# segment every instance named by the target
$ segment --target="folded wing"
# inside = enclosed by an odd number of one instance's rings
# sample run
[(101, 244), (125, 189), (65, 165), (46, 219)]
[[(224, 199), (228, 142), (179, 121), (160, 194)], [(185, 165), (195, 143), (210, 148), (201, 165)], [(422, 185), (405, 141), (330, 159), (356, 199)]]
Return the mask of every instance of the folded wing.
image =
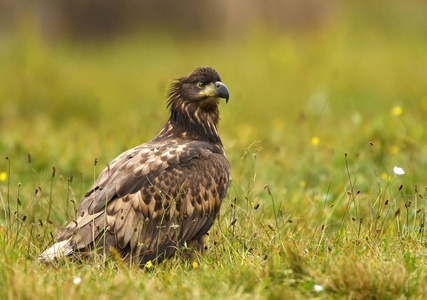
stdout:
[(71, 248), (81, 252), (87, 248), (108, 250), (114, 246), (119, 252), (133, 256), (142, 263), (154, 259), (163, 259), (184, 243), (194, 241), (202, 237), (211, 227), (220, 207), (221, 201), (225, 197), (230, 177), (230, 167), (221, 149), (215, 147), (211, 144), (197, 141), (185, 143), (170, 140), (163, 143), (149, 142), (125, 152), (115, 159), (100, 175), (80, 203), (75, 220), (60, 232), (57, 238), (57, 244), (69, 240), (67, 251)]

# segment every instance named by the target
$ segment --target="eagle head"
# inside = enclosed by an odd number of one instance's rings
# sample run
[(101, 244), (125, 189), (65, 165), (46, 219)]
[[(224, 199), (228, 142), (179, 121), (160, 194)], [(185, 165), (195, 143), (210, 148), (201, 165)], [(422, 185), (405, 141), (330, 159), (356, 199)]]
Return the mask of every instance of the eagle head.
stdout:
[(209, 141), (215, 143), (222, 144), (216, 129), (219, 119), (219, 110), (218, 105), (221, 98), (225, 98), (228, 103), (229, 93), (227, 88), (221, 81), (219, 74), (212, 67), (199, 67), (187, 76), (178, 78), (173, 82), (169, 91), (168, 107), (170, 108), (171, 114), (170, 118), (164, 128), (156, 138), (177, 138), (182, 137), (202, 141)]
[(220, 97), (226, 99), (227, 104), (229, 97), (229, 91), (225, 84), (222, 83), (219, 75), (212, 67), (199, 67), (187, 76), (181, 77), (175, 80), (170, 89), (168, 105), (173, 110), (183, 106), (195, 106), (207, 111), (217, 110)]

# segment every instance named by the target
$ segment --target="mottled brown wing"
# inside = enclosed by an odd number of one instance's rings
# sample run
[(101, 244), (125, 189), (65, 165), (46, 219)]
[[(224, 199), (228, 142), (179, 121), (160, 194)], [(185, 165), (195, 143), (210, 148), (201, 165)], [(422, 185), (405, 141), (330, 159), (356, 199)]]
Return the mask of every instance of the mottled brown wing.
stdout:
[[(113, 246), (139, 256), (153, 257), (164, 250), (201, 237), (209, 230), (217, 213), (228, 188), (230, 173), (229, 164), (223, 153), (208, 143), (196, 142), (181, 144), (176, 141), (161, 144), (148, 143), (125, 152), (112, 162), (102, 173), (80, 203), (76, 218), (58, 237), (58, 241), (64, 240), (74, 235), (74, 244), (78, 250), (86, 247)], [(98, 245), (92, 245), (96, 239)]]

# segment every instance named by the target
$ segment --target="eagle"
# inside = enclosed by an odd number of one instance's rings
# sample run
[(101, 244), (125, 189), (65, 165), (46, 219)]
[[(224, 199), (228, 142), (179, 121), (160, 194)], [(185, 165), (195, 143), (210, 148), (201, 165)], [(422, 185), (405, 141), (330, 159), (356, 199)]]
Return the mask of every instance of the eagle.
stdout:
[(194, 249), (200, 253), (204, 250), (203, 240), (219, 213), (222, 201), (226, 195), (230, 181), (230, 165), (226, 157), (223, 145), (217, 131), (219, 119), (219, 104), (221, 97), (228, 103), (229, 91), (217, 72), (211, 67), (199, 67), (187, 76), (177, 78), (171, 85), (168, 95), (167, 107), (170, 108), (170, 117), (158, 135), (148, 142), (126, 151), (113, 160), (102, 172), (82, 199), (77, 209), (75, 218), (56, 235), (56, 242), (38, 257), (39, 261), (51, 262), (61, 257), (79, 257), (86, 254), (96, 252), (104, 255), (114, 251), (118, 252), (121, 256), (142, 266), (149, 261), (158, 263), (172, 256), (179, 248)]

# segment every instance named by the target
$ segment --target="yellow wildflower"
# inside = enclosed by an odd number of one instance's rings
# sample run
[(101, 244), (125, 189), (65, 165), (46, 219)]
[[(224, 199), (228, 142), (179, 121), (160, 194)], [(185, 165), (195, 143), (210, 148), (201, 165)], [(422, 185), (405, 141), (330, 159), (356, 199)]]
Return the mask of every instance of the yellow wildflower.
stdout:
[(193, 268), (198, 268), (198, 263), (197, 262), (193, 262), (192, 264)]
[(403, 112), (403, 110), (401, 106), (396, 106), (392, 108), (392, 114), (396, 116), (398, 116), (402, 114)]
[(384, 171), (381, 175), (381, 178), (390, 182), (392, 177), (387, 175)]
[(153, 267), (152, 261), (150, 260), (146, 263), (145, 267), (146, 265), (146, 268), (150, 268)]
[(390, 147), (390, 154), (394, 155), (398, 153), (399, 151), (399, 147), (398, 147), (394, 145)]
[(7, 173), (5, 172), (1, 172), (0, 175), (0, 181), (5, 181), (7, 178)]
[(299, 185), (301, 186), (299, 187), (303, 187), (301, 188), (306, 187), (306, 183), (303, 179), (302, 181), (300, 181)]
[(320, 140), (318, 137), (314, 137), (311, 139), (311, 143), (313, 146), (317, 146), (319, 144)]

